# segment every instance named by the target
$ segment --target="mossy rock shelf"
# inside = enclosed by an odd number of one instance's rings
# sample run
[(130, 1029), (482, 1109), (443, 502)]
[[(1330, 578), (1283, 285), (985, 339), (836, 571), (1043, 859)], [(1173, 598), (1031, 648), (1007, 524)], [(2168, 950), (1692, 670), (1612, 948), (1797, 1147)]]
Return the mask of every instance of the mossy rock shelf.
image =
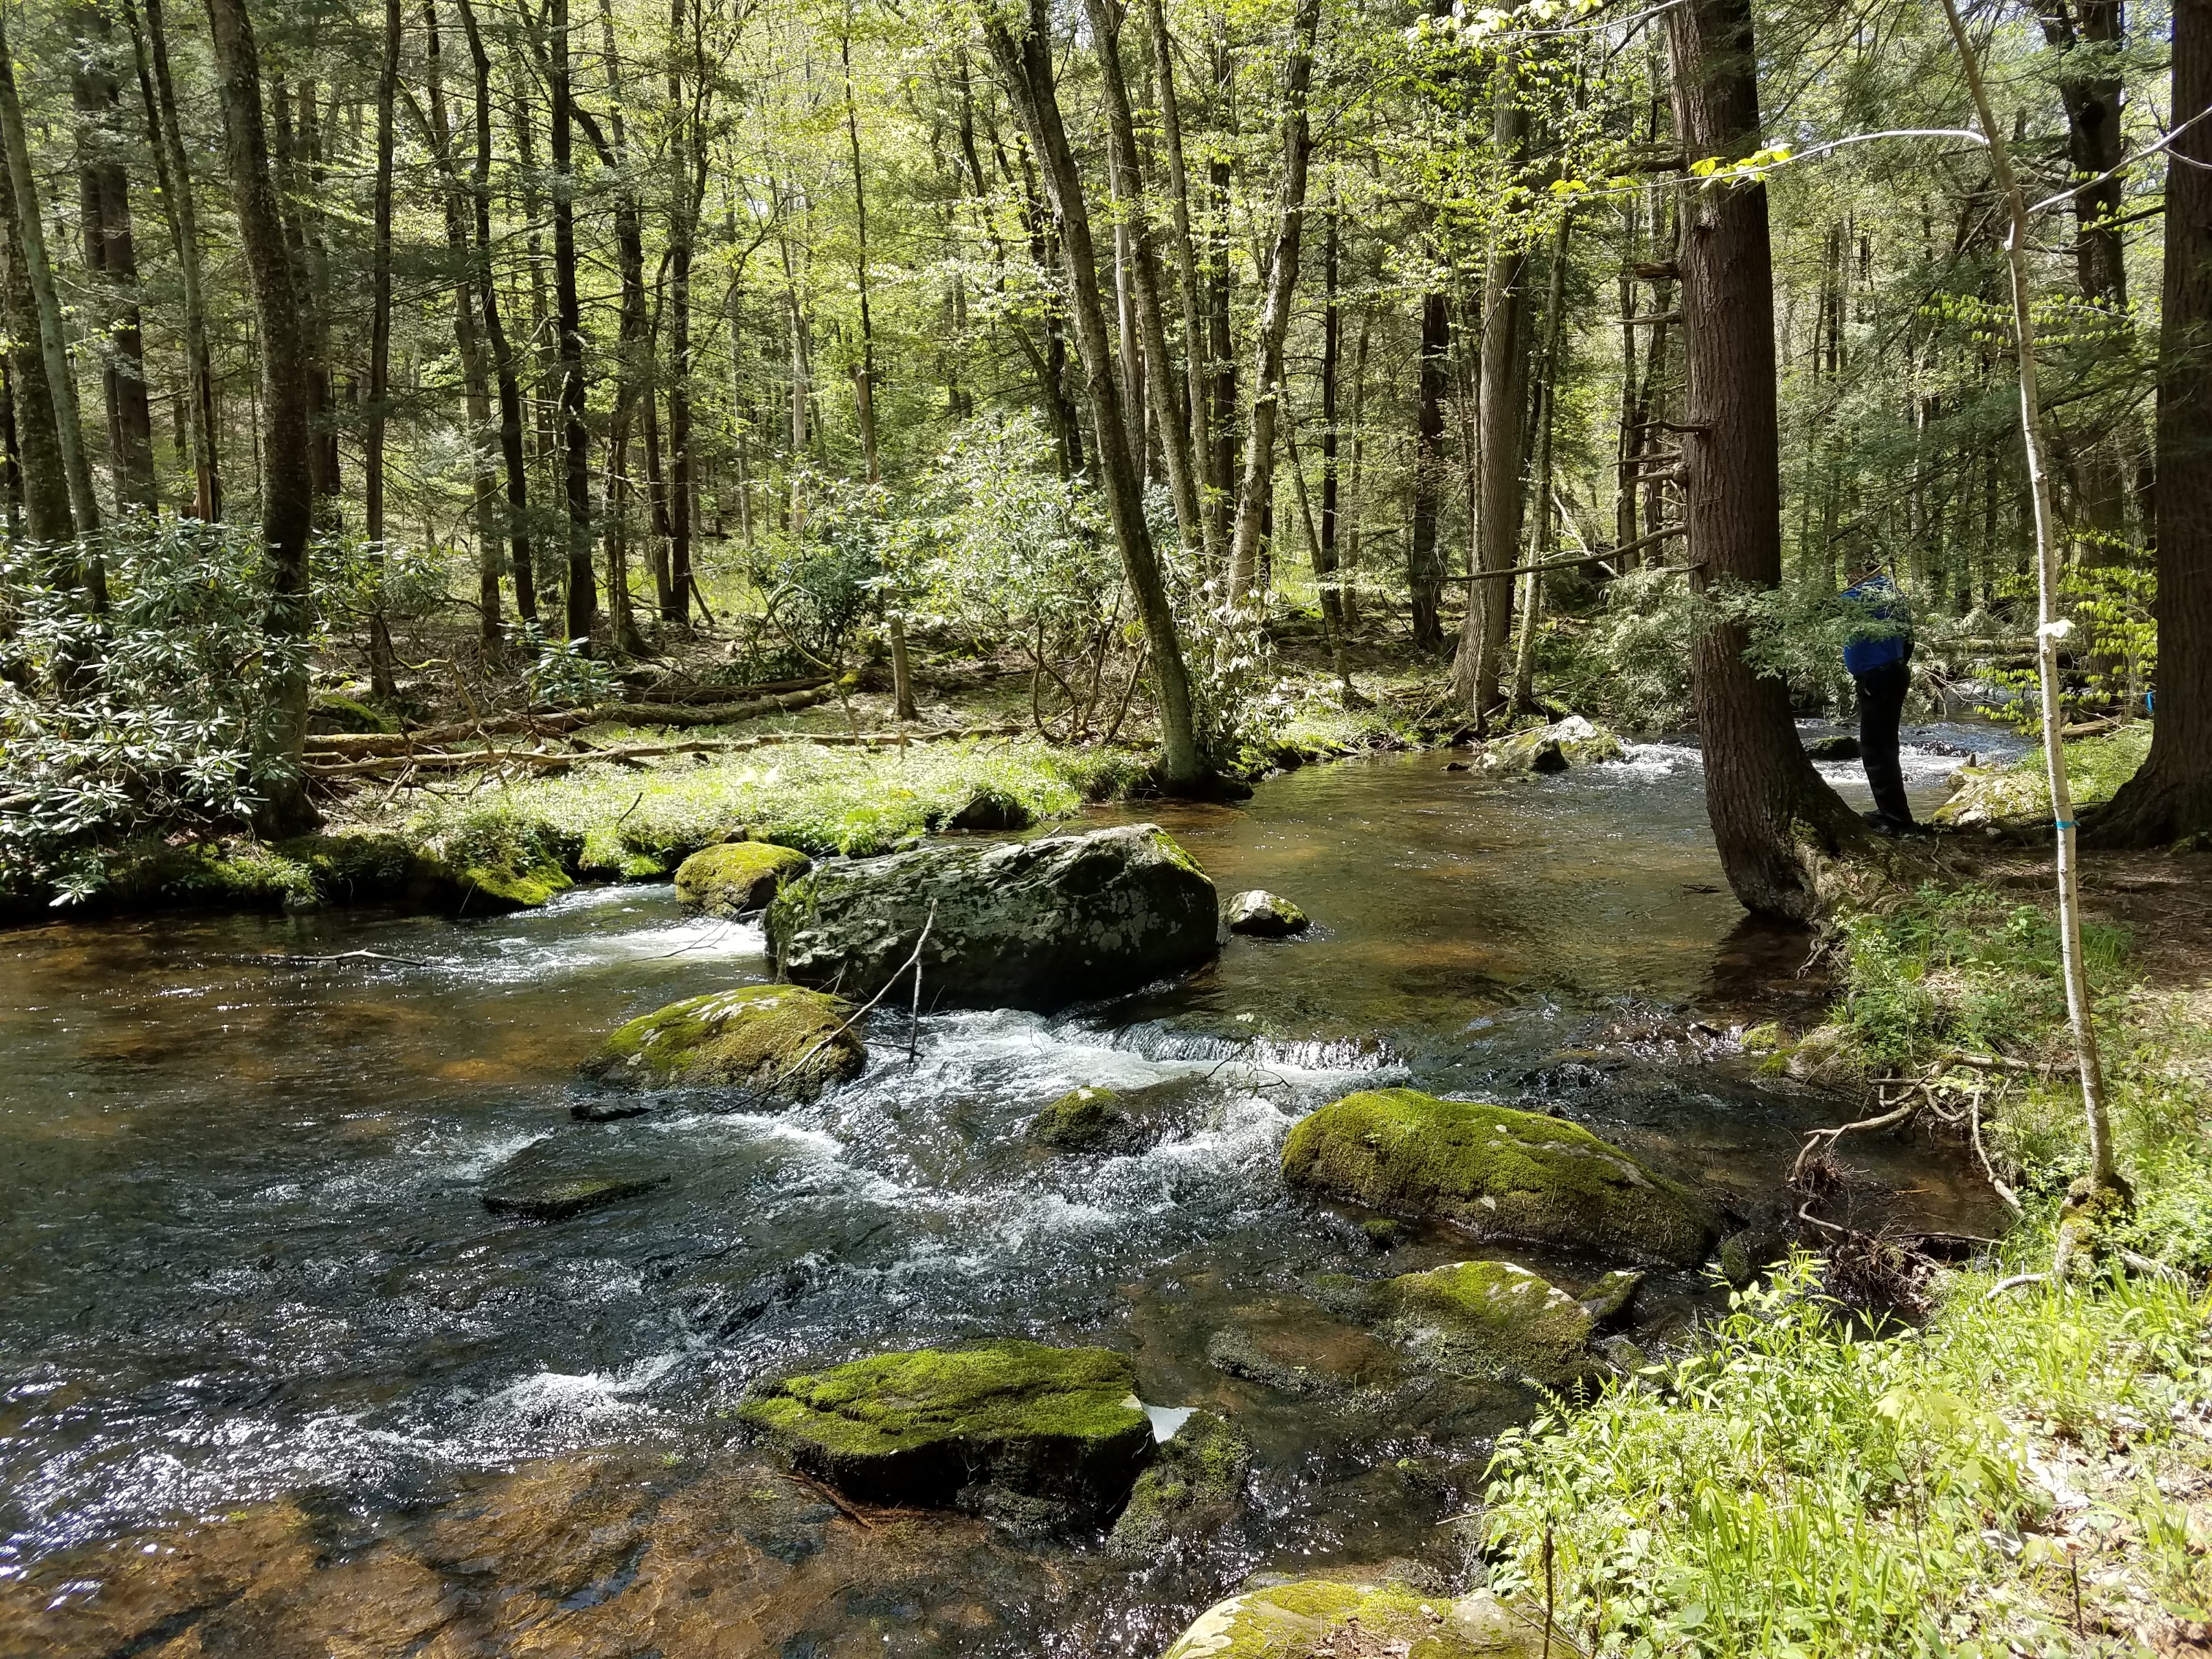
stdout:
[(1153, 1450), (1152, 1426), (1135, 1395), (1133, 1372), (1122, 1356), (1097, 1348), (1061, 1348), (1010, 1339), (975, 1347), (883, 1354), (826, 1370), (757, 1384), (738, 1413), (744, 1424), (787, 1451), (799, 1468), (864, 1502), (943, 1507), (958, 1504), (993, 1513), (1006, 1497), (1048, 1510), (1060, 1522), (1097, 1522), (1120, 1506)]
[(1561, 1388), (1606, 1369), (1589, 1346), (1595, 1323), (1590, 1312), (1568, 1293), (1528, 1270), (1509, 1262), (1475, 1260), (1401, 1276), (1382, 1287), (1382, 1300), (1391, 1311), (1388, 1329), (1425, 1360), (1443, 1370), (1465, 1375), (1519, 1378), (1548, 1388)]
[(1699, 1194), (1570, 1121), (1483, 1103), (1442, 1100), (1408, 1088), (1358, 1092), (1316, 1110), (1292, 1128), (1283, 1148), (1282, 1170), (1289, 1184), (1389, 1212), (1442, 1217), (1477, 1238), (1510, 1239), (1583, 1249), (1658, 1264), (1692, 1265), (1705, 1260), (1721, 1228), (1718, 1209)]
[[(1486, 1590), (1460, 1598), (1428, 1595), (1401, 1583), (1371, 1584), (1308, 1577), (1242, 1594), (1206, 1610), (1169, 1649), (1164, 1659), (1339, 1659), (1340, 1656), (1406, 1655), (1410, 1659), (1535, 1659), (1544, 1648), (1540, 1629), (1510, 1613)], [(1556, 1653), (1570, 1651), (1564, 1641), (1551, 1644)]]

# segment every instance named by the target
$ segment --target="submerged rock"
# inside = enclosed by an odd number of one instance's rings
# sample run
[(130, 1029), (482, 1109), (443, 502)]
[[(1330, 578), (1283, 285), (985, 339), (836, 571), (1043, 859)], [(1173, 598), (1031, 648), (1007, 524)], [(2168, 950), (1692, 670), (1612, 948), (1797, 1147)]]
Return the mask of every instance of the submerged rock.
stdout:
[(1330, 1579), (1308, 1578), (1244, 1593), (1207, 1609), (1169, 1649), (1164, 1659), (1339, 1659), (1345, 1656), (1419, 1655), (1419, 1659), (1536, 1659), (1543, 1647), (1541, 1632), (1517, 1618), (1486, 1589), (1458, 1599), (1425, 1593), (1404, 1583), (1367, 1585)]
[(1618, 735), (1577, 714), (1550, 725), (1528, 729), (1492, 741), (1484, 746), (1475, 763), (1486, 773), (1553, 773), (1625, 758), (1626, 748)]
[(1259, 937), (1279, 938), (1306, 931), (1310, 920), (1297, 906), (1265, 890), (1251, 890), (1234, 896), (1227, 909), (1228, 927), (1232, 933)]
[(1030, 1124), (1026, 1133), (1031, 1141), (1060, 1152), (1088, 1152), (1129, 1145), (1137, 1138), (1137, 1127), (1121, 1109), (1121, 1097), (1113, 1091), (1080, 1086), (1052, 1101)]
[(601, 1138), (616, 1131), (579, 1131), (553, 1135), (526, 1146), (495, 1170), (479, 1193), (480, 1200), (492, 1213), (547, 1221), (560, 1220), (643, 1194), (667, 1182), (669, 1174), (659, 1161), (640, 1148)]
[(1607, 1273), (1586, 1288), (1578, 1298), (1582, 1308), (1589, 1314), (1595, 1328), (1601, 1330), (1626, 1321), (1632, 1313), (1635, 1297), (1646, 1276), (1642, 1273), (1626, 1269), (1616, 1269)]
[(1254, 1449), (1217, 1414), (1201, 1410), (1193, 1412), (1139, 1477), (1107, 1540), (1109, 1553), (1125, 1559), (1152, 1557), (1171, 1547), (1188, 1544), (1218, 1529), (1235, 1516)]
[[(827, 1085), (856, 1076), (865, 1063), (865, 1046), (846, 1023), (854, 1011), (836, 997), (789, 985), (762, 985), (705, 994), (671, 1005), (619, 1027), (580, 1068), (583, 1076), (606, 1084), (644, 1088), (712, 1085), (737, 1089), (763, 1104), (780, 1104), (813, 1099)], [(615, 1115), (585, 1103), (575, 1109), (579, 1116)]]
[(1817, 761), (1848, 761), (1860, 758), (1863, 751), (1859, 739), (1850, 735), (1840, 733), (1814, 739), (1804, 744), (1805, 751), (1809, 757)]
[(1440, 1369), (1480, 1376), (1522, 1377), (1547, 1388), (1563, 1387), (1605, 1368), (1589, 1346), (1595, 1322), (1588, 1310), (1571, 1295), (1530, 1271), (1504, 1261), (1474, 1261), (1401, 1276), (1382, 1287), (1386, 1304), (1393, 1310), (1387, 1328), (1425, 1360)]
[(1705, 1198), (1573, 1123), (1484, 1103), (1441, 1100), (1407, 1088), (1358, 1092), (1316, 1110), (1293, 1127), (1285, 1143), (1281, 1164), (1288, 1182), (1384, 1211), (1442, 1216), (1475, 1236), (1589, 1248), (1646, 1261), (1686, 1266), (1702, 1261), (1719, 1229), (1718, 1212)]
[(799, 1468), (866, 1502), (970, 1508), (1000, 1517), (1060, 1523), (1096, 1522), (1119, 1506), (1153, 1451), (1152, 1429), (1133, 1392), (1134, 1375), (1122, 1356), (1096, 1348), (1062, 1349), (1011, 1339), (974, 1348), (884, 1354), (811, 1374), (759, 1383), (738, 1413), (744, 1421), (788, 1450)]
[(674, 878), (678, 898), (686, 910), (715, 917), (733, 918), (765, 907), (786, 882), (805, 875), (812, 863), (802, 852), (770, 843), (748, 841), (719, 844), (690, 855), (678, 866)]
[(932, 847), (875, 859), (836, 862), (785, 888), (767, 912), (767, 930), (786, 973), (801, 984), (836, 984), (848, 994), (865, 998), (900, 972), (928, 925), (921, 960), (923, 1000), (933, 1006), (1010, 1006), (1048, 1011), (1083, 999), (1115, 994), (1199, 966), (1217, 951), (1218, 901), (1212, 884), (1175, 842), (1155, 825), (1137, 825), (1012, 844)]

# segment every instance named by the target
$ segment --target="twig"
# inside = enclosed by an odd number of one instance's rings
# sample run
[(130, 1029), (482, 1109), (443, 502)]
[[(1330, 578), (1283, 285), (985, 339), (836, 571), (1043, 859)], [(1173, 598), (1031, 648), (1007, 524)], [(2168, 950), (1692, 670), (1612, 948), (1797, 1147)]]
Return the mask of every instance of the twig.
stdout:
[(390, 962), (416, 967), (430, 967), (433, 963), (422, 959), (360, 949), (343, 952), (324, 955), (268, 954), (249, 959), (273, 966), (300, 966), (321, 965), (356, 959)]
[(912, 954), (886, 980), (882, 987), (848, 1018), (824, 1036), (775, 1079), (777, 1084), (797, 1073), (829, 1044), (847, 1031), (876, 1006), (911, 966), (915, 969), (919, 984), (919, 960), (933, 921), (936, 903), (933, 899)]
[(1894, 1126), (1911, 1117), (1918, 1109), (1918, 1103), (1910, 1102), (1881, 1115), (1835, 1127), (1813, 1129), (1806, 1133), (1805, 1143), (1790, 1170), (1788, 1184), (1795, 1187), (1808, 1158), (1816, 1152), (1828, 1151), (1844, 1134), (1879, 1130)]
[(2005, 1293), (2025, 1286), (2045, 1282), (2050, 1275), (2041, 1273), (2027, 1273), (2011, 1276), (1998, 1281), (1984, 1296), (1984, 1302), (1994, 1301)]
[(1972, 1096), (1970, 1137), (1972, 1145), (1986, 1177), (1996, 1194), (2016, 1216), (2022, 1213), (2022, 1206), (2012, 1188), (1997, 1176), (1984, 1148), (1981, 1133), (1981, 1095), (1978, 1090)]

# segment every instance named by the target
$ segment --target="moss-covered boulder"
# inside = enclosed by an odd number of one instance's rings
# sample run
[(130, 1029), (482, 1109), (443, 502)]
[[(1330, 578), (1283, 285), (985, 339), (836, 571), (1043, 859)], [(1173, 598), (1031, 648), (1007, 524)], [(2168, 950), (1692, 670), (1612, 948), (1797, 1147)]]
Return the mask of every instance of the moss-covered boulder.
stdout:
[(686, 858), (675, 872), (675, 885), (679, 901), (687, 911), (714, 917), (732, 918), (765, 908), (786, 882), (806, 874), (812, 863), (801, 851), (766, 842), (746, 841), (712, 846)]
[(1604, 1369), (1589, 1346), (1595, 1322), (1575, 1297), (1528, 1270), (1504, 1261), (1475, 1261), (1401, 1276), (1383, 1286), (1383, 1301), (1391, 1310), (1387, 1329), (1431, 1365), (1463, 1375), (1523, 1378), (1544, 1387), (1559, 1388)]
[(1228, 927), (1232, 933), (1255, 937), (1281, 938), (1307, 931), (1310, 919), (1296, 904), (1265, 890), (1252, 890), (1237, 895), (1231, 900), (1226, 913)]
[(1513, 733), (1485, 744), (1475, 763), (1481, 771), (1492, 774), (1531, 773), (1549, 774), (1626, 758), (1626, 748), (1618, 735), (1577, 714), (1557, 722)]
[(1646, 1276), (1642, 1272), (1615, 1268), (1585, 1288), (1577, 1299), (1589, 1316), (1595, 1328), (1604, 1331), (1626, 1322), (1632, 1316), (1636, 1297)]
[(1484, 1103), (1445, 1101), (1406, 1088), (1358, 1092), (1322, 1108), (1295, 1126), (1285, 1142), (1281, 1166), (1290, 1184), (1392, 1212), (1440, 1216), (1478, 1237), (1522, 1240), (1594, 1249), (1643, 1261), (1687, 1266), (1703, 1261), (1718, 1232), (1719, 1213), (1703, 1196), (1573, 1123)]
[(1028, 1127), (1026, 1138), (1036, 1144), (1060, 1152), (1092, 1152), (1128, 1146), (1138, 1138), (1137, 1127), (1122, 1109), (1121, 1097), (1111, 1090), (1079, 1086), (1058, 1097), (1042, 1110)]
[[(1330, 1579), (1310, 1578), (1245, 1593), (1210, 1607), (1170, 1647), (1164, 1659), (1340, 1659), (1344, 1656), (1405, 1655), (1410, 1659), (1535, 1659), (1544, 1647), (1540, 1629), (1514, 1614), (1486, 1590), (1460, 1598), (1427, 1595), (1403, 1583), (1370, 1585)], [(1569, 1651), (1563, 1642), (1553, 1644), (1556, 1652)]]
[(1077, 1522), (1103, 1521), (1125, 1498), (1154, 1449), (1151, 1422), (1134, 1395), (1134, 1376), (1124, 1357), (1098, 1348), (1055, 1348), (1011, 1339), (971, 1348), (884, 1354), (811, 1374), (759, 1383), (738, 1411), (742, 1421), (787, 1451), (799, 1468), (866, 1502), (1004, 1510), (1009, 1497), (1025, 1512)]
[(1212, 884), (1175, 842), (1155, 825), (1136, 825), (1015, 843), (929, 847), (879, 858), (836, 861), (785, 887), (767, 911), (766, 930), (787, 975), (801, 984), (838, 985), (848, 994), (866, 998), (899, 974), (921, 940), (921, 996), (928, 1006), (1056, 1009), (1077, 1000), (1116, 994), (1194, 969), (1217, 951), (1218, 898)]
[[(750, 1103), (777, 1105), (812, 1099), (828, 1085), (856, 1076), (865, 1063), (865, 1046), (847, 1024), (854, 1010), (838, 998), (792, 985), (763, 985), (713, 993), (670, 1005), (619, 1027), (580, 1068), (585, 1077), (604, 1084), (645, 1088), (711, 1086), (739, 1091)], [(580, 1107), (578, 1115), (604, 1115)]]
[(1190, 1413), (1139, 1478), (1107, 1540), (1109, 1553), (1127, 1559), (1149, 1559), (1199, 1540), (1234, 1517), (1251, 1462), (1254, 1449), (1217, 1414), (1201, 1410)]

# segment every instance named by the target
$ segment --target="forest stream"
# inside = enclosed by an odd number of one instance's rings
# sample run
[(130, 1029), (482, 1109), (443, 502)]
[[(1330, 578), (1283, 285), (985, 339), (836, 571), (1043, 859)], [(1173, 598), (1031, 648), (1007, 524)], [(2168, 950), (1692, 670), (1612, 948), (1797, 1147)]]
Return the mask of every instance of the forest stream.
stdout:
[[(1611, 766), (1492, 781), (1432, 751), (1320, 765), (1264, 781), (1246, 807), (1115, 806), (1095, 821), (1160, 821), (1228, 892), (1272, 888), (1314, 916), (1304, 939), (1234, 941), (1190, 981), (1065, 1016), (878, 1010), (859, 1080), (775, 1116), (695, 1110), (599, 1124), (572, 1121), (575, 1064), (617, 1024), (675, 999), (771, 975), (757, 927), (684, 918), (667, 885), (580, 888), (539, 911), (457, 921), (338, 912), (60, 924), (0, 936), (9, 1200), (0, 1220), (0, 1653), (355, 1654), (1158, 1655), (1196, 1611), (1250, 1574), (1408, 1558), (1447, 1567), (1495, 1434), (1542, 1407), (1517, 1384), (1443, 1384), (1329, 1308), (1318, 1279), (1402, 1273), (1478, 1254), (1439, 1228), (1380, 1249), (1354, 1212), (1286, 1194), (1277, 1154), (1290, 1124), (1346, 1091), (1388, 1080), (1561, 1113), (1750, 1211), (1771, 1203), (1802, 1129), (1848, 1115), (1849, 1103), (1756, 1070), (1730, 1028), (1818, 1012), (1804, 936), (1745, 923), (1710, 843), (1694, 750), (1655, 743)], [(778, 1471), (730, 1415), (752, 1380), (894, 1347), (1007, 1334), (1127, 1352), (1163, 1434), (1183, 1407), (1218, 1411), (1256, 1449), (1242, 1517), (1197, 1551), (1132, 1563), (1085, 1540), (1023, 1540), (968, 1516), (872, 1511)], [(506, 1159), (548, 1137), (662, 1179), (641, 1196), (554, 1224), (494, 1216), (479, 1195)], [(1994, 1231), (1993, 1204), (1954, 1149), (1910, 1139), (1854, 1150), (1872, 1176), (1857, 1212), (1963, 1233)], [(1078, 1084), (1145, 1101), (1157, 1142), (1133, 1154), (1051, 1154), (1024, 1139), (1029, 1117)], [(1908, 732), (1907, 775), (1924, 808), (1964, 751), (2014, 751), (2008, 733), (1948, 725)], [(1654, 1275), (1633, 1337), (1660, 1352), (1722, 1293), (1696, 1271)], [(1513, 1258), (1571, 1287), (1614, 1264), (1538, 1252)]]

